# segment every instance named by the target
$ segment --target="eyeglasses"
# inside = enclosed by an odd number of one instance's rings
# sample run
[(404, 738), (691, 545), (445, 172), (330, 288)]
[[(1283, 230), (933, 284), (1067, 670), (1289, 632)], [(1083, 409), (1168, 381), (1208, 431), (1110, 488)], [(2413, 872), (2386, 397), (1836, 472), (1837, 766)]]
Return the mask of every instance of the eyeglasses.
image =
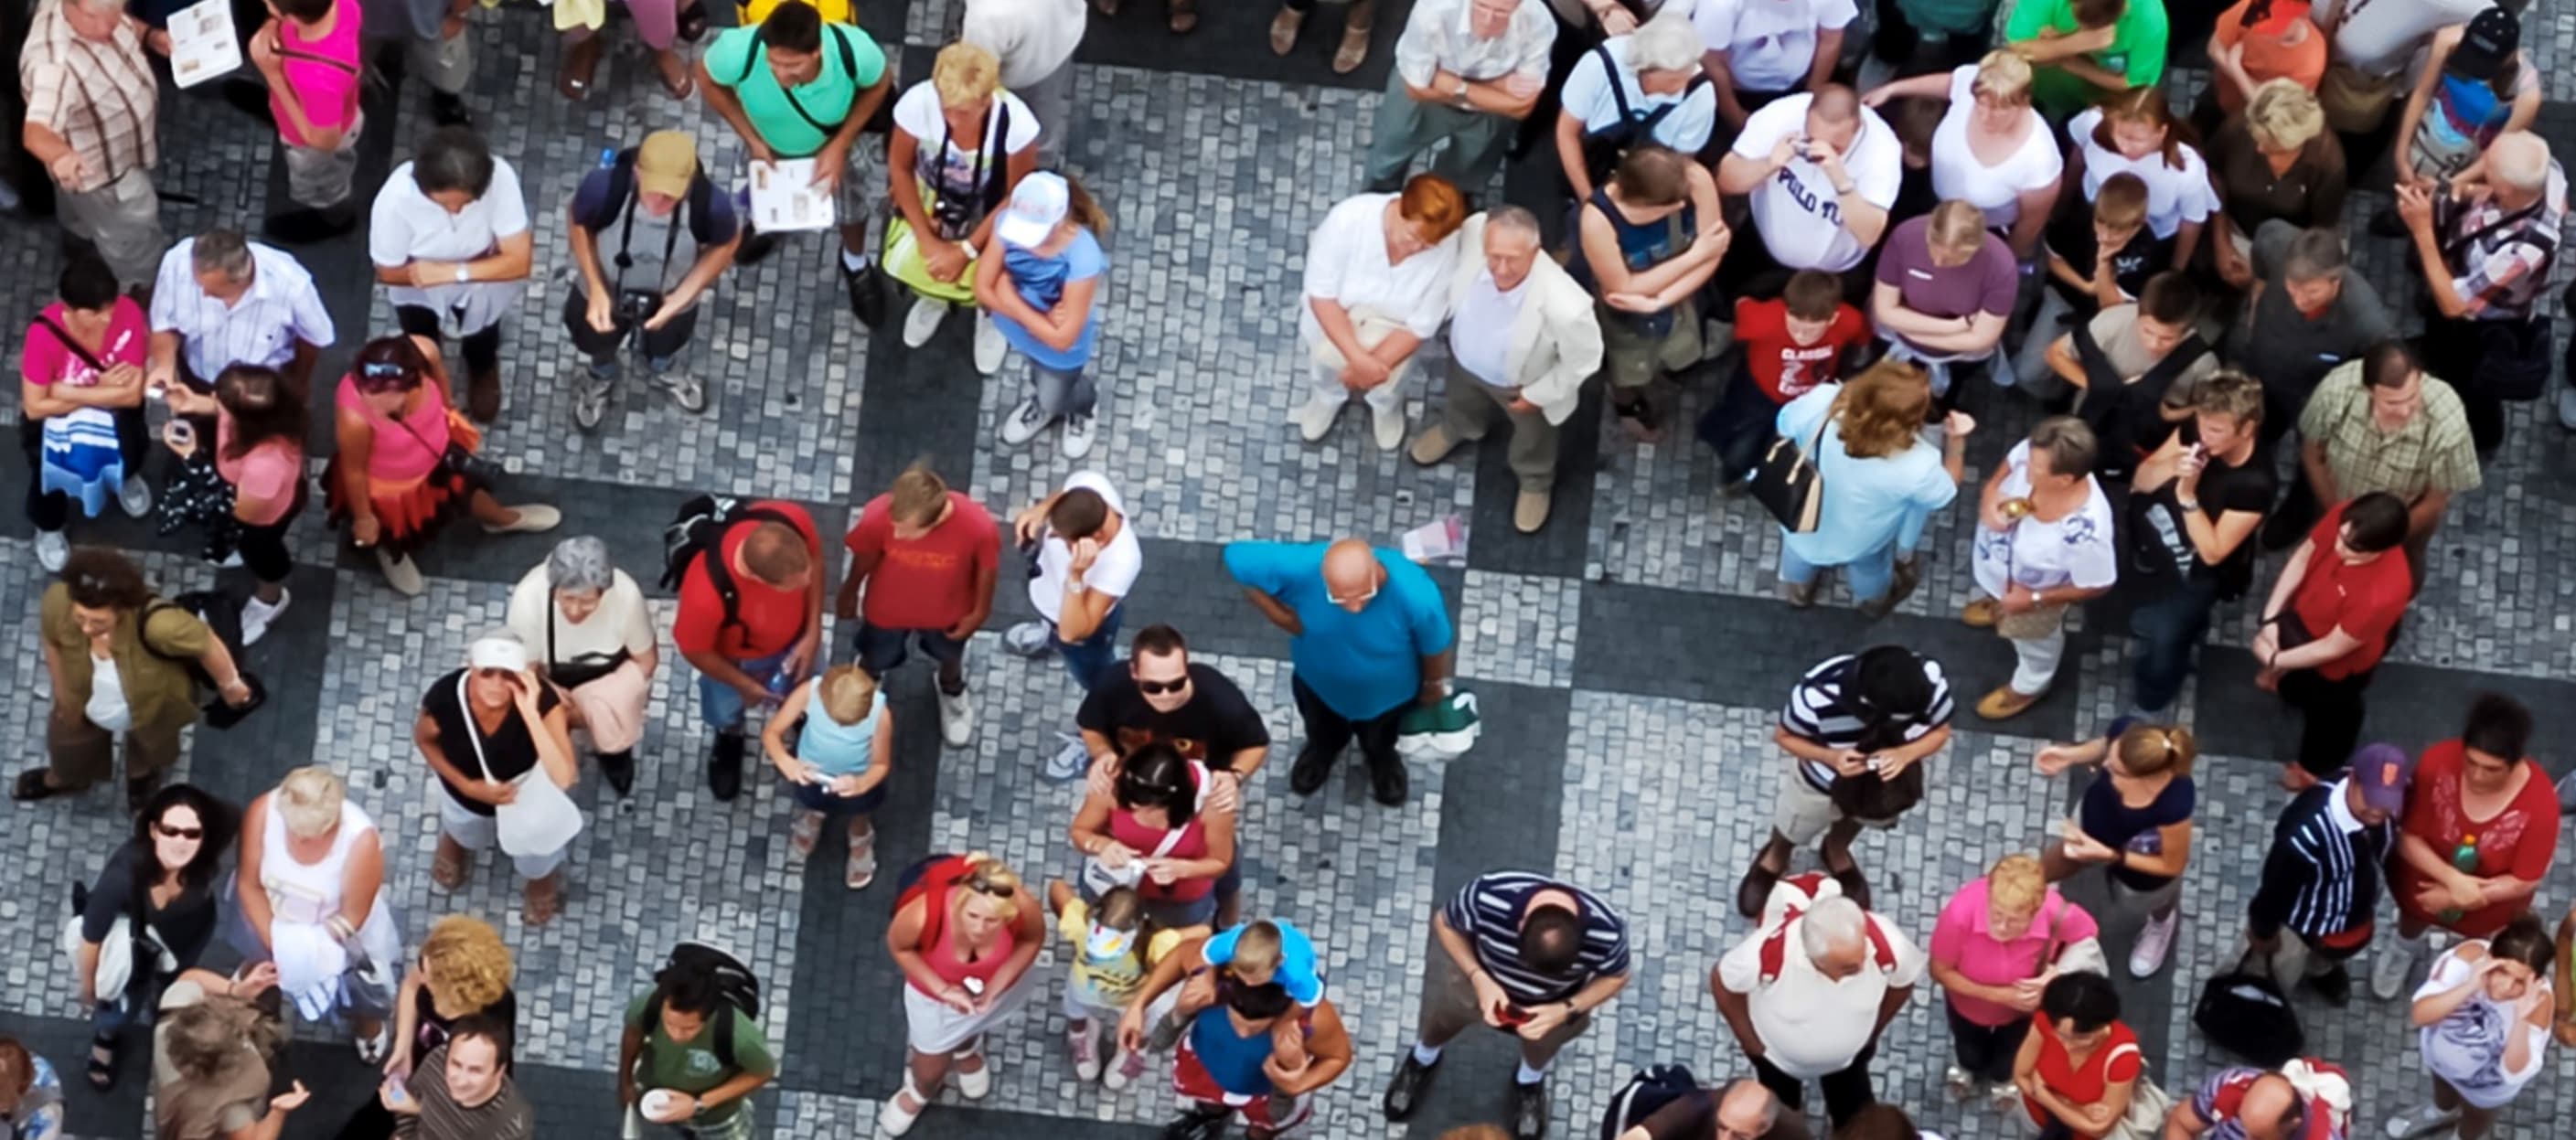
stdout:
[(166, 838), (195, 841), (202, 839), (204, 835), (203, 827), (192, 827), (184, 828), (156, 822), (152, 826), (158, 834)]
[(1155, 695), (1176, 694), (1188, 687), (1190, 681), (1185, 677), (1166, 681), (1150, 680), (1139, 678), (1135, 680), (1140, 692), (1146, 695)]
[(1374, 583), (1365, 592), (1352, 597), (1333, 593), (1328, 586), (1328, 597), (1334, 604), (1343, 605), (1364, 604), (1378, 595), (1382, 584)]

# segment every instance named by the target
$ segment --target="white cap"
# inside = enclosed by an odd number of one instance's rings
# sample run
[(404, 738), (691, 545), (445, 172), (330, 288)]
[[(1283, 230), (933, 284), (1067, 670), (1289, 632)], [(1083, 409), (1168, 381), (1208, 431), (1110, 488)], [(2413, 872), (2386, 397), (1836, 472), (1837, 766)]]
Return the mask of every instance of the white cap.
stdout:
[(1021, 180), (996, 222), (994, 232), (1001, 241), (1009, 245), (1030, 248), (1043, 244), (1069, 212), (1069, 188), (1061, 174), (1040, 171), (1030, 174)]
[(482, 636), (469, 645), (468, 664), (472, 670), (504, 670), (516, 673), (525, 671), (529, 665), (528, 649), (519, 638), (505, 631)]

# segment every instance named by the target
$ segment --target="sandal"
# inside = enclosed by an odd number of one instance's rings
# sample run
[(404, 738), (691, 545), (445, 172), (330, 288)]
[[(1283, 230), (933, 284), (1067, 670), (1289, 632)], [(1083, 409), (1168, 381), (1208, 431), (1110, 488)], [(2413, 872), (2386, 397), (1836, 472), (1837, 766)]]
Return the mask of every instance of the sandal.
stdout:
[(111, 1090), (116, 1082), (118, 1057), (115, 1039), (105, 1035), (96, 1035), (93, 1039), (86, 1069), (87, 1082), (98, 1092), (105, 1093)]
[(464, 856), (450, 856), (443, 851), (434, 856), (431, 875), (434, 885), (445, 891), (453, 891), (462, 887), (466, 873)]
[(604, 51), (604, 42), (595, 34), (589, 38), (564, 48), (556, 80), (557, 91), (568, 100), (579, 101), (585, 99), (593, 83), (597, 66)]
[(693, 76), (688, 66), (675, 55), (665, 56), (669, 66), (665, 69), (662, 62), (657, 61), (656, 68), (662, 87), (674, 100), (687, 101), (695, 92)]
[[(1199, 17), (1197, 9), (1197, 0), (1170, 0), (1167, 25), (1172, 34), (1186, 34), (1198, 27)], [(1114, 14), (1116, 0), (1109, 0), (1108, 12)]]
[(49, 784), (46, 778), (47, 770), (43, 768), (35, 768), (23, 771), (13, 784), (11, 794), (13, 800), (20, 802), (33, 802), (64, 794), (70, 790)]
[(791, 824), (790, 839), (791, 852), (799, 858), (810, 857), (818, 843), (823, 818), (820, 812), (799, 811)]
[(529, 881), (524, 892), (523, 916), (529, 926), (544, 926), (561, 914), (563, 893), (560, 872), (541, 879)]
[(1354, 71), (1365, 61), (1369, 50), (1371, 28), (1364, 26), (1347, 26), (1331, 62), (1332, 69), (1337, 74), (1348, 74)]
[(853, 844), (850, 848), (845, 867), (845, 887), (850, 890), (863, 890), (871, 884), (878, 868), (872, 835), (866, 842)]

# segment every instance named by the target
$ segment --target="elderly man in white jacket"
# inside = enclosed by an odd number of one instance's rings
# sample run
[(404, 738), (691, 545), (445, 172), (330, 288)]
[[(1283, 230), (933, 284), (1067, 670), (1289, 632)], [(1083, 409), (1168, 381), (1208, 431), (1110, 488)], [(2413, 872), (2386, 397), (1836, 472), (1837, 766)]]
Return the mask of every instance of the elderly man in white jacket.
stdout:
[(1443, 460), (1461, 443), (1480, 439), (1505, 420), (1511, 431), (1508, 460), (1520, 486), (1513, 513), (1515, 528), (1523, 534), (1539, 531), (1550, 513), (1561, 426), (1578, 405), (1582, 384), (1602, 365), (1603, 343), (1590, 294), (1553, 260), (1542, 255), (1537, 217), (1521, 207), (1505, 206), (1468, 218), (1460, 232), (1459, 245), (1482, 250), (1481, 260), (1461, 257), (1452, 281), (1447, 394), (1442, 421), (1419, 434), (1409, 450), (1412, 461), (1426, 466)]

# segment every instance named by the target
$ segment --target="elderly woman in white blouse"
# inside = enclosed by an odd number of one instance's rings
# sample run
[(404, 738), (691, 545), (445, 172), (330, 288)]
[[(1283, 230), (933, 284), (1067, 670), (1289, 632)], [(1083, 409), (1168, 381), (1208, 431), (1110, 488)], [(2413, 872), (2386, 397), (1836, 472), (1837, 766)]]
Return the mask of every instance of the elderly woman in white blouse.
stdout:
[(1346, 401), (1358, 395), (1371, 409), (1373, 438), (1383, 451), (1398, 448), (1405, 434), (1401, 389), (1421, 343), (1437, 333), (1448, 314), (1449, 283), (1458, 253), (1455, 234), (1469, 213), (1463, 195), (1447, 180), (1427, 174), (1414, 176), (1400, 193), (1355, 195), (1334, 206), (1309, 240), (1301, 302), (1300, 329), (1312, 394), (1290, 417), (1307, 443), (1319, 442), (1328, 434)]
[(2026, 265), (2035, 259), (2041, 235), (2059, 197), (2064, 160), (2044, 117), (2032, 106), (2032, 65), (2014, 52), (1997, 50), (1972, 66), (1890, 82), (1868, 93), (1863, 102), (1876, 108), (1897, 97), (1944, 100), (1949, 106), (1935, 130), (1931, 158), (1934, 189), (1941, 200), (1965, 200), (1982, 210), (1987, 226), (2005, 237), (2017, 259)]
[(627, 573), (613, 565), (603, 540), (577, 535), (558, 544), (545, 563), (526, 574), (511, 593), (505, 624), (529, 649), (533, 668), (568, 698), (572, 728), (585, 730), (603, 775), (621, 798), (630, 792), (634, 777), (634, 750), (640, 741), (658, 655), (654, 622), (639, 587)]

